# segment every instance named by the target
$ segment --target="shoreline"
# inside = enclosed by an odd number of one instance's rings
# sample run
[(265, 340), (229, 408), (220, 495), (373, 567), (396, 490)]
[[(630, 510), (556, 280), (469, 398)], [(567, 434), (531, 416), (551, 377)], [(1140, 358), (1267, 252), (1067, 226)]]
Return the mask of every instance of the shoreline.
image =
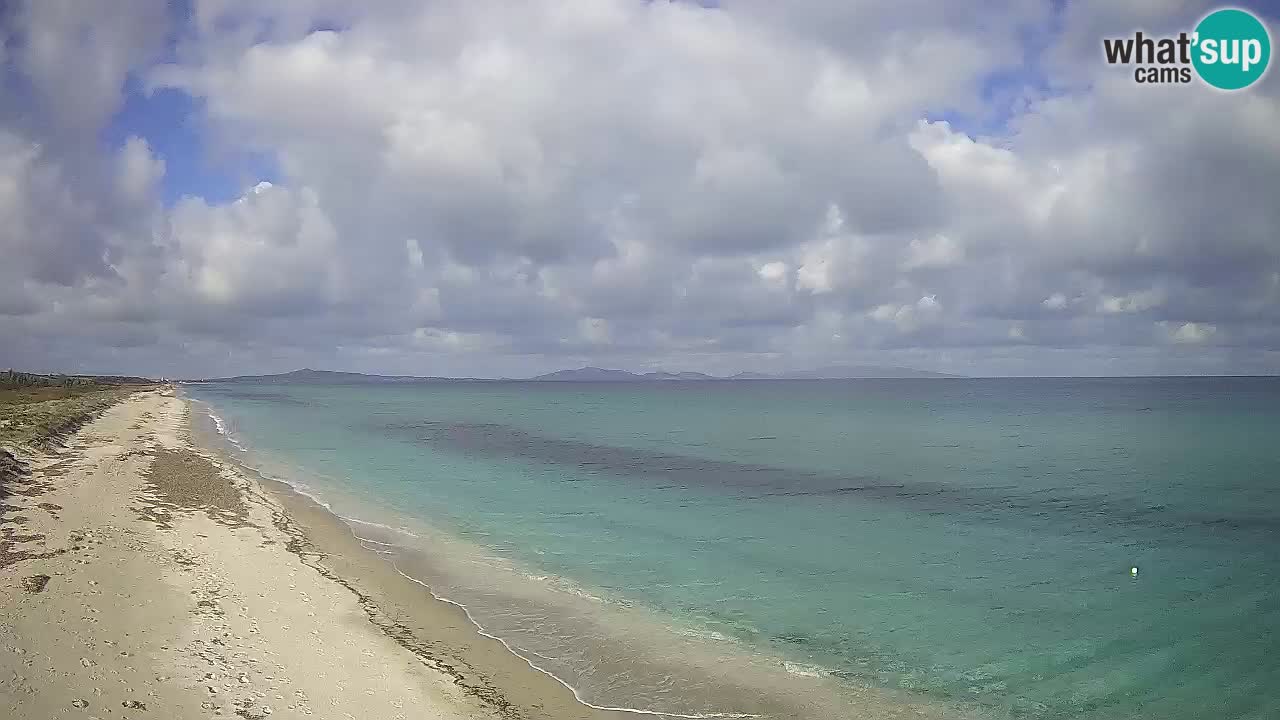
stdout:
[[(400, 638), (410, 642), (446, 643), (457, 653), (451, 660), (475, 668), (487, 668), (502, 679), (495, 681), (517, 706), (534, 705), (541, 708), (553, 697), (559, 707), (548, 718), (678, 718), (682, 720), (708, 720), (716, 718), (822, 718), (853, 716), (871, 718), (971, 718), (973, 712), (957, 706), (943, 706), (930, 699), (876, 688), (844, 685), (828, 674), (779, 657), (768, 658), (776, 667), (763, 668), (755, 662), (766, 658), (747, 648), (733, 648), (751, 654), (751, 660), (715, 674), (707, 673), (706, 656), (701, 666), (667, 663), (646, 669), (651, 671), (692, 672), (699, 682), (719, 686), (715, 709), (684, 711), (609, 705), (585, 699), (572, 682), (543, 667), (484, 626), (464, 603), (436, 593), (430, 582), (405, 571), (397, 561), (404, 552), (429, 553), (431, 561), (438, 561), (438, 548), (428, 544), (426, 550), (391, 541), (401, 533), (418, 540), (424, 539), (406, 528), (342, 514), (307, 486), (300, 488), (287, 481), (264, 476), (259, 470), (244, 464), (247, 448), (228, 432), (225, 422), (207, 401), (185, 397), (192, 408), (199, 408), (209, 422), (203, 446), (237, 467), (280, 504), (305, 537), (323, 553), (327, 561), (320, 571), (369, 601), (371, 608), (387, 607), (399, 617), (438, 616), (442, 611), (454, 618), (454, 623), (419, 624), (418, 630)], [(500, 653), (484, 652), (479, 662), (469, 656), (487, 642)], [(664, 633), (674, 629), (655, 625), (651, 629)], [(352, 525), (368, 526), (372, 532), (362, 533)], [(784, 675), (785, 691), (777, 682)], [(434, 535), (436, 530), (414, 527)], [(633, 648), (635, 656), (645, 651)]]
[[(32, 452), (23, 492), (0, 509), (0, 528), (16, 552), (0, 566), (0, 611), (7, 634), (0, 635), (0, 714), (15, 717), (146, 717), (201, 718), (236, 716), (252, 720), (280, 717), (479, 718), (561, 719), (803, 717), (933, 718), (953, 715), (922, 699), (894, 697), (869, 689), (832, 694), (828, 679), (798, 677), (785, 695), (754, 687), (756, 674), (692, 675), (699, 682), (717, 683), (714, 706), (743, 712), (684, 713), (592, 706), (570, 684), (534, 663), (476, 622), (467, 606), (440, 595), (396, 564), (402, 549), (373, 532), (361, 532), (314, 497), (246, 467), (216, 435), (213, 418), (202, 427), (197, 402), (169, 387), (133, 393), (100, 413), (59, 447)], [(676, 665), (647, 667), (637, 660), (636, 672), (684, 672)], [(616, 648), (623, 657), (644, 651), (625, 644)]]
[[(324, 578), (347, 589), (358, 599), (369, 623), (434, 669), (450, 677), (455, 684), (497, 710), (500, 717), (597, 718), (620, 718), (637, 714), (662, 714), (628, 709), (615, 712), (581, 703), (563, 681), (536, 667), (509, 648), (503, 640), (488, 634), (471, 618), (465, 606), (434, 594), (426, 584), (404, 573), (363, 543), (379, 543), (355, 534), (345, 520), (286, 483), (262, 478), (253, 480), (283, 508), (277, 526), (297, 543), (288, 549)], [(535, 707), (549, 712), (530, 713), (525, 707)], [(552, 681), (553, 687), (538, 687)]]
[(194, 442), (189, 402), (169, 390), (139, 392), (108, 408), (58, 448), (30, 456), (28, 487), (0, 517), (20, 556), (0, 567), (0, 599), (5, 631), (0, 638), (0, 715), (12, 717), (266, 717), (492, 718), (615, 717), (580, 706), (568, 691), (474, 630), (459, 610), (442, 603), (423, 603), (419, 587), (412, 597), (349, 583), (344, 573), (387, 571), (336, 518), (317, 506), (285, 502)]
[[(468, 684), (470, 691), (501, 707), (516, 708), (512, 717), (543, 717), (520, 710), (525, 707), (556, 708), (545, 717), (562, 718), (631, 718), (653, 717), (686, 720), (736, 719), (766, 717), (758, 713), (736, 712), (678, 713), (642, 708), (600, 706), (585, 699), (573, 685), (514, 649), (506, 640), (487, 631), (465, 604), (435, 593), (430, 584), (405, 572), (388, 556), (395, 551), (367, 547), (365, 543), (404, 551), (404, 547), (359, 535), (352, 524), (364, 525), (394, 534), (408, 531), (336, 513), (324, 500), (285, 481), (266, 477), (241, 463), (230, 450), (213, 447), (208, 440), (201, 446), (232, 466), (282, 507), (284, 524), (301, 545), (317, 551), (293, 550), (310, 566), (325, 577), (348, 588), (360, 598), (372, 624), (463, 685), (468, 681), (455, 673), (456, 667), (470, 667), (487, 676), (484, 690)], [(244, 447), (225, 432), (225, 424), (209, 407), (205, 411), (221, 440), (243, 453)], [(422, 632), (406, 631), (405, 623), (387, 624), (384, 603), (400, 618), (416, 616)], [(511, 695), (511, 699), (491, 695), (490, 685)], [(192, 408), (208, 404), (185, 397)], [(443, 646), (446, 657), (432, 655)], [(441, 621), (440, 613), (451, 615), (450, 621)], [(434, 648), (423, 652), (424, 641)]]
[[(599, 706), (583, 699), (579, 691), (568, 682), (518, 652), (504, 639), (487, 631), (472, 615), (466, 605), (435, 593), (428, 583), (406, 573), (388, 559), (380, 557), (373, 561), (386, 563), (404, 581), (418, 586), (430, 596), (430, 600), (449, 606), (466, 618), (472, 633), (502, 645), (506, 652), (532, 670), (548, 677), (567, 691), (581, 707), (585, 717), (615, 717), (636, 716), (701, 720), (759, 718), (766, 717), (755, 713), (715, 712), (688, 714), (641, 708)], [(286, 483), (264, 479), (258, 481), (268, 492), (296, 496), (285, 503), (290, 514), (329, 514), (342, 523), (375, 524), (366, 521), (335, 515), (315, 499), (300, 492)], [(364, 598), (372, 597), (362, 589), (321, 569), (322, 574)], [(356, 544), (365, 543), (388, 546), (393, 544), (359, 536), (347, 525)], [(381, 623), (374, 617), (381, 611), (370, 607), (371, 622), (382, 627)], [(389, 552), (361, 546), (362, 551), (379, 555)], [(298, 507), (307, 504), (316, 506), (308, 511)], [(394, 635), (394, 629), (383, 627), (384, 632)], [(558, 713), (555, 717), (575, 717)], [(301, 530), (305, 538), (308, 530)], [(440, 661), (434, 658), (430, 662)]]

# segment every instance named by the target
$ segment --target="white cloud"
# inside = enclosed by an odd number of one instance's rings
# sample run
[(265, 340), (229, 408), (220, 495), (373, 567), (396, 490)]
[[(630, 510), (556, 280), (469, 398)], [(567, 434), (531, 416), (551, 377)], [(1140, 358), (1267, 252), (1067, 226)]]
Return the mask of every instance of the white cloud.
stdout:
[[(1148, 370), (1182, 358), (1198, 369), (1228, 362), (1264, 367), (1280, 352), (1280, 208), (1266, 195), (1280, 175), (1280, 82), (1273, 73), (1257, 89), (1229, 95), (1190, 88), (1141, 89), (1096, 61), (1096, 37), (1140, 18), (1133, 9), (1073, 4), (1056, 16), (1050, 3), (1004, 3), (984, 13), (940, 13), (932, 3), (734, 2), (717, 7), (627, 0), (352, 4), (315, 0), (275, 7), (239, 0), (197, 1), (189, 20), (168, 14), (163, 3), (134, 0), (105, 11), (65, 2), (23, 4), (17, 17), (26, 40), (5, 42), (0, 100), (0, 332), (11, 341), (0, 363), (46, 365), (67, 358), (141, 361), (170, 374), (190, 364), (236, 371), (279, 363), (365, 362), (364, 369), (418, 371), (422, 357), (469, 373), (516, 374), (531, 362), (545, 369), (575, 360), (716, 368), (819, 364), (856, 355), (971, 372), (1054, 359), (1067, 372), (1124, 358)], [(245, 177), (240, 197), (224, 204), (195, 196), (164, 207), (162, 186), (184, 179), (156, 138), (134, 137), (105, 150), (99, 143), (131, 71), (148, 90), (189, 92), (200, 111), (190, 120), (211, 149), (266, 158), (272, 179)], [(982, 82), (996, 74), (1029, 67), (1026, 85), (992, 95)], [(173, 23), (183, 23), (170, 64), (151, 68)], [(1041, 33), (1049, 48), (1022, 43)], [(1034, 68), (1051, 81), (1045, 94)]]
[(28, 79), (33, 99), (41, 108), (41, 118), (52, 125), (51, 129), (71, 134), (62, 136), (64, 141), (96, 141), (93, 135), (121, 105), (124, 80), (127, 73), (153, 59), (163, 46), (169, 23), (167, 3), (163, 0), (122, 0), (110, 3), (83, 3), (72, 0), (40, 0), (36, 2), (23, 2), (6, 9), (6, 21), (14, 23), (15, 45), (11, 50), (13, 63)]
[(941, 310), (941, 305), (934, 295), (927, 295), (920, 298), (913, 304), (896, 305), (892, 304), (883, 304), (871, 309), (868, 315), (871, 319), (884, 323), (892, 323), (900, 332), (907, 333), (913, 332), (937, 321)]
[(580, 338), (587, 343), (595, 345), (606, 345), (612, 342), (612, 336), (609, 322), (602, 318), (581, 318), (578, 323), (578, 330)]
[(961, 263), (964, 258), (964, 251), (962, 246), (947, 235), (938, 234), (926, 239), (912, 239), (908, 247), (907, 256), (901, 267), (906, 270), (947, 268)]
[(120, 188), (125, 197), (139, 205), (145, 206), (155, 195), (158, 190), (158, 185), (166, 171), (163, 159), (154, 156), (147, 142), (135, 136), (130, 136), (119, 152), (119, 171), (118, 180)]
[(183, 199), (172, 209), (167, 245), (172, 259), (163, 277), (173, 292), (185, 294), (187, 300), (197, 306), (211, 305), (252, 315), (293, 315), (341, 302), (345, 287), (345, 271), (338, 248), (339, 241), (335, 228), (310, 190), (295, 191), (261, 182), (228, 206), (212, 207), (197, 199)]
[(765, 282), (774, 287), (785, 287), (789, 273), (789, 269), (786, 263), (778, 261), (774, 261), (763, 264), (758, 268), (757, 273)]
[(1176, 343), (1187, 344), (1202, 344), (1211, 339), (1217, 332), (1216, 325), (1192, 322), (1187, 322), (1179, 325), (1166, 323), (1164, 326), (1171, 340)]
[(424, 256), (421, 247), (415, 239), (411, 238), (406, 238), (405, 243), (408, 260), (411, 268), (418, 270), (423, 269), (425, 265), (424, 260)]
[(1045, 298), (1041, 304), (1046, 308), (1053, 310), (1060, 310), (1066, 307), (1068, 301), (1065, 295), (1061, 293), (1055, 293)]
[(1098, 308), (1099, 312), (1110, 314), (1123, 313), (1137, 313), (1146, 311), (1164, 304), (1165, 300), (1165, 293), (1159, 289), (1153, 288), (1146, 290), (1140, 291), (1121, 296), (1102, 296), (1099, 301)]

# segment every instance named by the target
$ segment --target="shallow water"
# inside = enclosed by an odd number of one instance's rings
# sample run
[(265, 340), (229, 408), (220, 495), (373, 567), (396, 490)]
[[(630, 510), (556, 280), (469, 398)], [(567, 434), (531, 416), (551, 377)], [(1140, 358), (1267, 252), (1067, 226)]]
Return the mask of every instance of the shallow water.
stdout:
[(366, 536), (395, 548), (397, 565), (468, 608), (481, 626), (577, 689), (587, 702), (688, 714), (743, 711), (769, 706), (769, 698), (723, 690), (736, 680), (763, 696), (825, 692), (830, 684), (885, 689), (888, 698), (924, 698), (942, 708), (965, 706), (989, 717), (1112, 718), (1274, 717), (1280, 714), (1280, 664), (1271, 658), (1280, 622), (1280, 448), (1280, 379), (887, 380), (652, 384), (420, 383), (337, 385), (269, 383), (202, 384), (183, 388), (210, 405), (250, 463), (328, 502), (338, 514), (410, 531), (355, 525)]

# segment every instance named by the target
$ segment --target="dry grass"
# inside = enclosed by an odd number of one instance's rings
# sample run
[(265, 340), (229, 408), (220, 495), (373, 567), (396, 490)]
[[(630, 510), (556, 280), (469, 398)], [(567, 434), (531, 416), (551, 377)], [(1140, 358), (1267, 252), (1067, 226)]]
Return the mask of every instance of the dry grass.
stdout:
[(37, 448), (57, 442), (101, 411), (139, 388), (104, 385), (81, 385), (69, 387), (21, 387), (0, 389), (0, 445), (18, 448)]
[[(115, 403), (143, 386), (125, 387), (94, 383), (83, 383), (69, 386), (49, 385), (0, 386), (0, 569), (24, 560), (52, 557), (59, 551), (22, 549), (25, 543), (43, 540), (43, 535), (22, 533), (29, 518), (14, 513), (25, 509), (4, 501), (16, 497), (37, 497), (49, 489), (52, 479), (64, 471), (58, 462), (33, 475), (22, 458), (24, 454), (59, 444), (81, 426)], [(55, 515), (62, 508), (52, 503), (38, 503), (35, 507)], [(31, 592), (40, 592), (45, 587), (41, 584)]]
[[(0, 501), (13, 495), (27, 495), (38, 491), (22, 458), (24, 454), (58, 445), (81, 426), (112, 405), (145, 386), (117, 386), (92, 383), (70, 386), (36, 386), (0, 387)], [(4, 515), (10, 507), (0, 502), (0, 515)]]

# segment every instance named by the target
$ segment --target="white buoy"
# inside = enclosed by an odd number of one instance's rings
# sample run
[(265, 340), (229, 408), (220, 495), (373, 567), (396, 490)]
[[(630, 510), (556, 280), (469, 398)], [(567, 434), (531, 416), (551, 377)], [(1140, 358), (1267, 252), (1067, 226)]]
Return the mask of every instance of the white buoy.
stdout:
[(1139, 571), (1137, 567), (1135, 566), (1130, 568), (1130, 572), (1131, 576), (1135, 577), (1137, 576)]

